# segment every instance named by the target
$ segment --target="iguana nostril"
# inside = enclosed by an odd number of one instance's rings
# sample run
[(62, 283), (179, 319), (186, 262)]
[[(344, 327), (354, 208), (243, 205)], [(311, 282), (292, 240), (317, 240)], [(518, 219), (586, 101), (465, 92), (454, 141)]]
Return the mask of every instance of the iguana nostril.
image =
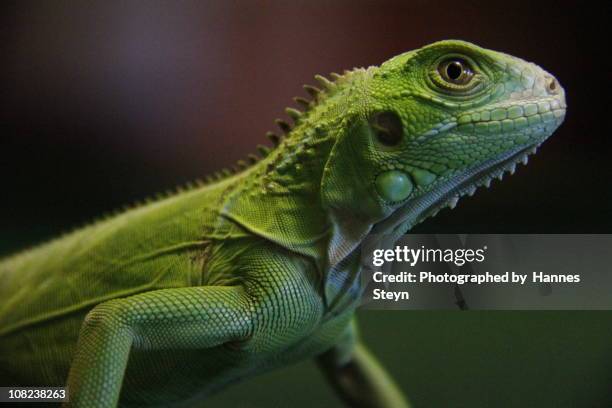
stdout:
[(557, 80), (553, 77), (548, 77), (546, 81), (546, 85), (547, 91), (550, 93), (555, 94), (558, 92), (559, 86)]

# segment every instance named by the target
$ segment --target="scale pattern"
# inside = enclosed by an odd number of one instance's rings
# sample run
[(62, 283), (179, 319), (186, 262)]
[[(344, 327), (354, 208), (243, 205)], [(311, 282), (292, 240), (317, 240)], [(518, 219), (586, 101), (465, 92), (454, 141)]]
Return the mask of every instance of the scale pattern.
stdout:
[(395, 56), (380, 66), (315, 77), (320, 87), (304, 86), (311, 99), (294, 98), (304, 110), (286, 108), (288, 120), (276, 120), (282, 134), (267, 133), (273, 146), (258, 146), (259, 155), (252, 155), (228, 169), (174, 192), (115, 213), (53, 241), (0, 261), (0, 383), (9, 386), (69, 385), (71, 407), (82, 408), (198, 406), (202, 399), (232, 383), (307, 358), (313, 358), (345, 404), (357, 407), (402, 408), (410, 406), (397, 386), (360, 340), (353, 315), (364, 289), (359, 285), (364, 245), (390, 245), (413, 226), (447, 207), (453, 208), (460, 198), (516, 169), (562, 123), (566, 110), (564, 90), (553, 76), (532, 63), (462, 41), (448, 40)]

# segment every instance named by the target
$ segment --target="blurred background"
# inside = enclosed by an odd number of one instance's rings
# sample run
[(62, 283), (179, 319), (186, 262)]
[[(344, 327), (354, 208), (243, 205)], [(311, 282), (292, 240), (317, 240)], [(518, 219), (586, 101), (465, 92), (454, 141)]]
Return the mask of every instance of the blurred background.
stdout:
[[(534, 61), (556, 76), (566, 90), (569, 108), (565, 124), (517, 174), (465, 201), (414, 229), (422, 233), (610, 233), (612, 229), (609, 110), (610, 70), (604, 54), (609, 52), (608, 10), (581, 2), (542, 1), (482, 2), (456, 1), (298, 1), (130, 2), (4, 1), (0, 7), (0, 162), (3, 183), (0, 204), (0, 256), (44, 240), (114, 208), (196, 178), (230, 164), (252, 152), (294, 96), (303, 96), (302, 83), (312, 83), (313, 74), (378, 64), (392, 56), (440, 39), (459, 38)], [(418, 407), (612, 407), (612, 312), (453, 312), (361, 311), (362, 335)], [(339, 404), (309, 361), (228, 389), (211, 400), (207, 407), (331, 407)]]

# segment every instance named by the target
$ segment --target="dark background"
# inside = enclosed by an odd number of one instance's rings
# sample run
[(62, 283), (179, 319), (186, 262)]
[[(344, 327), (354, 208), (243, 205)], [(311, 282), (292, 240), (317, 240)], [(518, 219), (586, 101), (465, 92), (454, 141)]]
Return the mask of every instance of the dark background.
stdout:
[[(546, 1), (477, 2), (456, 0), (441, 2), (352, 1), (242, 2), (3, 2), (0, 11), (0, 168), (3, 179), (0, 206), (0, 255), (40, 242), (114, 208), (193, 179), (230, 164), (251, 152), (294, 95), (302, 95), (301, 84), (313, 82), (312, 75), (380, 63), (393, 55), (442, 39), (459, 38), (534, 61), (556, 76), (567, 91), (568, 113), (564, 124), (527, 165), (509, 177), (421, 225), (412, 231), (439, 233), (612, 233), (609, 109), (610, 67), (604, 56), (609, 50), (608, 10), (603, 5)], [(360, 317), (363, 335), (418, 407), (612, 407), (612, 314), (607, 312), (362, 312)], [(308, 362), (233, 387), (210, 402), (212, 407), (331, 406), (337, 402)]]

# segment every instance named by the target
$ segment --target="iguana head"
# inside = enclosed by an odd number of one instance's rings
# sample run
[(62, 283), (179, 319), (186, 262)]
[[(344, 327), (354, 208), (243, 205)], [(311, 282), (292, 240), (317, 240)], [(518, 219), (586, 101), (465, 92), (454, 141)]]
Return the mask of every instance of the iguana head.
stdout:
[(412, 52), (402, 54), (364, 72), (358, 87), (356, 81), (344, 116), (347, 129), (337, 139), (325, 169), (322, 186), (324, 202), (353, 217), (375, 219), (373, 232), (402, 234), (410, 227), (445, 207), (454, 207), (461, 195), (472, 195), (478, 186), (488, 186), (493, 177), (501, 178), (504, 172), (513, 172), (517, 162), (526, 162), (528, 157), (563, 121), (566, 107), (563, 89), (555, 78), (536, 65), (506, 54), (485, 49), (463, 41), (441, 41)]

